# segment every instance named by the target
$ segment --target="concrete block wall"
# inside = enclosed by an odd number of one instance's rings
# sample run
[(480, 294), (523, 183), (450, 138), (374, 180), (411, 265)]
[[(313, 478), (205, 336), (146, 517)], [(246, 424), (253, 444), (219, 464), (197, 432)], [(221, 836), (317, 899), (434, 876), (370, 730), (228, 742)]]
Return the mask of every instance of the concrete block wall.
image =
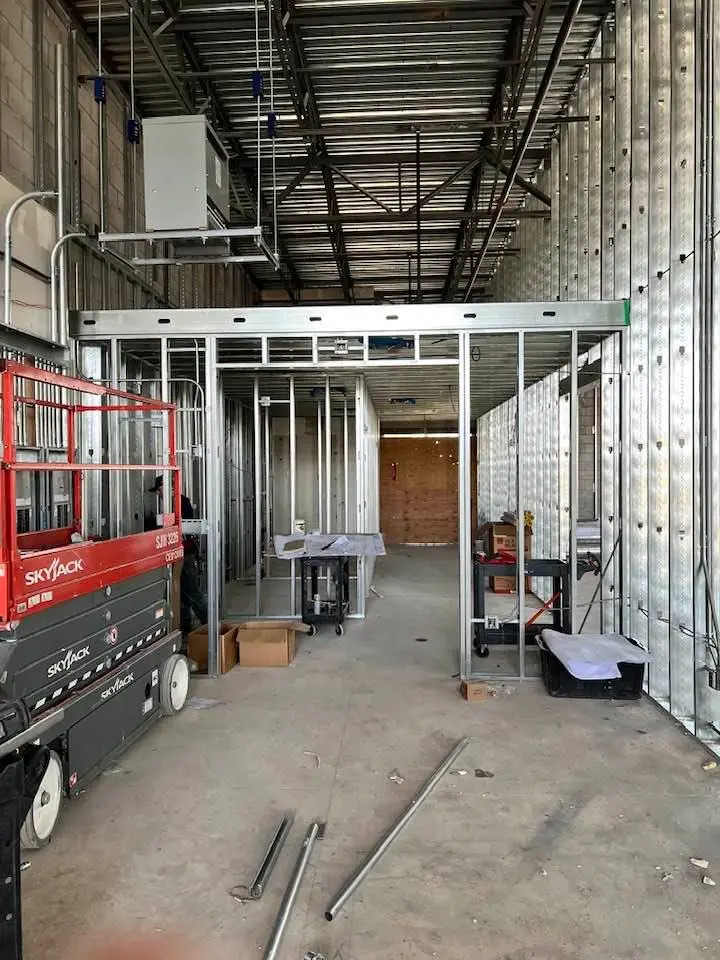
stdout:
[[(100, 128), (92, 83), (77, 84), (76, 76), (97, 73), (95, 53), (77, 31), (73, 33), (60, 5), (45, 0), (1, 0), (0, 5), (0, 216), (17, 195), (35, 189), (56, 187), (55, 104), (55, 45), (62, 42), (66, 48), (67, 73), (66, 82), (68, 159), (66, 168), (68, 224), (93, 234), (100, 225), (101, 185), (98, 167)], [(154, 303), (188, 307), (240, 306), (255, 302), (255, 287), (241, 266), (198, 265), (194, 267), (145, 269), (131, 276), (96, 251), (72, 244), (69, 259), (70, 306), (86, 309), (144, 307)], [(126, 143), (126, 124), (130, 113), (125, 91), (108, 83), (103, 140), (106, 159), (105, 230), (123, 232), (141, 226), (143, 205), (142, 148)], [(50, 334), (45, 308), (48, 298), (47, 282), (41, 281), (48, 273), (54, 206), (48, 203), (47, 211), (32, 202), (17, 227), (23, 241), (14, 247), (13, 323), (45, 336)], [(130, 257), (132, 250), (118, 248), (118, 252)]]

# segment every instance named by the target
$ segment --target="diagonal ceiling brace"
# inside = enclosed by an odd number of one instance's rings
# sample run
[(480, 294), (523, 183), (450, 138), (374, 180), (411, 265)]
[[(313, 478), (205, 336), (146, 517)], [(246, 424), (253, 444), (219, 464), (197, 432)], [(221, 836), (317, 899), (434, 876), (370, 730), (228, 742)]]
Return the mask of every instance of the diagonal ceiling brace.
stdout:
[[(510, 87), (520, 59), (525, 25), (524, 19), (513, 20), (506, 37), (502, 59), (508, 64), (498, 70), (493, 93), (488, 110), (488, 120), (501, 120), (503, 116), (503, 108), (506, 87)], [(453, 258), (448, 272), (443, 293), (443, 300), (451, 301), (455, 299), (466, 262), (466, 257), (461, 255)], [(483, 167), (479, 166), (474, 170), (464, 207), (466, 213), (471, 213), (475, 210), (483, 177)], [(471, 219), (462, 223), (455, 240), (455, 253), (472, 247), (476, 229)], [(481, 151), (486, 152), (490, 150), (495, 130), (489, 128), (483, 135), (480, 146)]]
[[(317, 131), (321, 126), (320, 117), (311, 75), (306, 70), (307, 65), (303, 42), (299, 28), (295, 25), (293, 0), (265, 0), (268, 16), (272, 16), (281, 66), (290, 94), (299, 125)], [(310, 156), (316, 156), (321, 170), (329, 217), (328, 230), (344, 296), (348, 302), (354, 302), (354, 293), (342, 220), (325, 138), (321, 134), (313, 133), (305, 138)]]
[(496, 227), (503, 213), (503, 208), (507, 201), (519, 167), (543, 106), (544, 101), (583, 0), (571, 0), (566, 10), (531, 108), (517, 149), (511, 161), (505, 182), (499, 196), (490, 222), (487, 228), (472, 271), (471, 276), (464, 293), (463, 299), (466, 303), (471, 295)]

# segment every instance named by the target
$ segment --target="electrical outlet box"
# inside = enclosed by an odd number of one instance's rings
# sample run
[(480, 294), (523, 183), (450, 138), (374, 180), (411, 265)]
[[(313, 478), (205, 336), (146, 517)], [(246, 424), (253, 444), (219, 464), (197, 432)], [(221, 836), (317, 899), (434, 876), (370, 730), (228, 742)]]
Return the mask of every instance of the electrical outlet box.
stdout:
[(487, 616), (485, 623), (486, 629), (491, 630), (499, 630), (500, 626), (499, 618), (496, 616)]

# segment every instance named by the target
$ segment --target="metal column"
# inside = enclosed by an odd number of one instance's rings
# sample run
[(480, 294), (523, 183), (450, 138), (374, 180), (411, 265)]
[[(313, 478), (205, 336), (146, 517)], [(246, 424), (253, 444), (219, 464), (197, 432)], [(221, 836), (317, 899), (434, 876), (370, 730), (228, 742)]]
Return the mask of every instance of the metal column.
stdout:
[(221, 585), (223, 577), (221, 539), (221, 485), (222, 469), (219, 430), (219, 411), (218, 407), (219, 387), (217, 371), (217, 340), (213, 335), (205, 338), (205, 438), (206, 442), (205, 459), (205, 477), (207, 533), (207, 582), (208, 604), (208, 675), (214, 678), (219, 673), (219, 634)]
[(570, 382), (570, 410), (569, 505), (570, 509), (569, 524), (569, 550), (570, 618), (570, 632), (575, 634), (577, 627), (577, 523), (579, 494), (578, 483), (579, 439), (578, 356), (578, 332), (574, 328), (571, 332)]
[[(289, 428), (290, 482), (290, 518), (291, 532), (295, 533), (296, 507), (296, 489), (297, 483), (296, 472), (297, 468), (296, 457), (296, 411), (295, 388), (295, 379), (292, 375), (289, 380)], [(294, 559), (290, 562), (291, 576), (290, 601), (292, 616), (295, 616), (297, 608), (296, 591), (296, 563)]]
[(262, 543), (262, 443), (259, 392), (259, 380), (257, 375), (254, 379), (253, 395), (254, 455), (254, 485), (255, 507), (255, 616), (259, 617), (261, 613)]
[(516, 415), (516, 536), (516, 585), (518, 601), (518, 669), (520, 678), (524, 679), (526, 675), (525, 623), (525, 525), (524, 521), (525, 503), (525, 451), (526, 447), (525, 426), (526, 397), (525, 390), (525, 332), (519, 332), (517, 336), (517, 392)]
[(460, 674), (464, 678), (472, 675), (472, 585), (471, 500), (470, 386), (469, 365), (470, 339), (468, 333), (460, 333), (459, 338), (458, 397), (458, 504), (459, 526), (459, 570), (460, 574), (459, 593)]

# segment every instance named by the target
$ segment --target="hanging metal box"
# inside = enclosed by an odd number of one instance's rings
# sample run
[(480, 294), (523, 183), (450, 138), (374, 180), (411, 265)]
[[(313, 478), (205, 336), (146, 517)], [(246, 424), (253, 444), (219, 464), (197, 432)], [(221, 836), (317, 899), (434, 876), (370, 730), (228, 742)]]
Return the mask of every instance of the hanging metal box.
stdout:
[(203, 116), (191, 115), (143, 119), (145, 224), (147, 231), (222, 228), (229, 222), (229, 196), (227, 155), (220, 141)]

